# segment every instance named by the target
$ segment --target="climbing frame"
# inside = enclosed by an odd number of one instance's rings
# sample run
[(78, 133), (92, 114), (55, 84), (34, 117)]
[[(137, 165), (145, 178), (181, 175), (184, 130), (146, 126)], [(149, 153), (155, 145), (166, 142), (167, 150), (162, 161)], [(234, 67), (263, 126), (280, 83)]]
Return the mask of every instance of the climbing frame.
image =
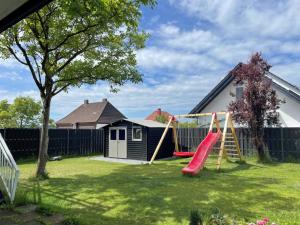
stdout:
[(239, 145), (231, 115), (231, 114), (232, 113), (228, 112), (226, 114), (224, 126), (221, 138), (221, 142), (217, 163), (217, 169), (219, 170), (221, 167), (222, 158), (225, 158), (229, 160), (242, 160), (242, 157)]
[(159, 142), (150, 160), (149, 164), (152, 164), (160, 148), (169, 128), (172, 128), (175, 147), (175, 152), (179, 152), (179, 146), (177, 134), (176, 129), (178, 125), (176, 119), (177, 118), (189, 118), (212, 115), (212, 117), (209, 130), (212, 130), (214, 127), (219, 130), (221, 129), (219, 120), (217, 115), (225, 115), (225, 121), (222, 133), (220, 137), (220, 147), (216, 149), (218, 150), (217, 163), (216, 162), (218, 171), (221, 167), (221, 163), (223, 158), (230, 160), (242, 160), (242, 157), (240, 149), (238, 140), (236, 134), (233, 121), (230, 112), (218, 112), (216, 113), (207, 113), (195, 114), (179, 115), (170, 117), (165, 129)]

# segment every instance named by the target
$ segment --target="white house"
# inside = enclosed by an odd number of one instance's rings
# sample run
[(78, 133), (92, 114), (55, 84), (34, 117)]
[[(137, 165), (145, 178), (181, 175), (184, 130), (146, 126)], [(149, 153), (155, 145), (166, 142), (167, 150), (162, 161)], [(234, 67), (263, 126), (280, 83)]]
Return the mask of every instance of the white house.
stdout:
[[(272, 88), (276, 91), (277, 95), (281, 100), (285, 100), (285, 103), (281, 104), (278, 111), (281, 124), (282, 127), (300, 127), (300, 89), (272, 73), (267, 71), (266, 75), (272, 82)], [(214, 112), (223, 111), (227, 111), (229, 103), (239, 97), (243, 92), (243, 86), (234, 86), (234, 78), (230, 71), (221, 81), (218, 85), (211, 90), (193, 109), (189, 114), (199, 113)]]

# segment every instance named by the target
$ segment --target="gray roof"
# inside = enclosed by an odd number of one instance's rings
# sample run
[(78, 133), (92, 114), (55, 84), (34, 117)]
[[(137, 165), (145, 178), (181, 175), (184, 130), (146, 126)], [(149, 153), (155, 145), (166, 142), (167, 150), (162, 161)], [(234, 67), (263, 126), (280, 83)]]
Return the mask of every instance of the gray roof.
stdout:
[(140, 125), (147, 127), (153, 128), (157, 127), (158, 128), (165, 128), (167, 124), (161, 123), (156, 121), (150, 120), (139, 120), (123, 119), (126, 121), (134, 123)]
[[(234, 76), (232, 75), (232, 71), (236, 69), (238, 67), (242, 65), (242, 63), (239, 63), (236, 67), (227, 74), (208, 94), (190, 111), (190, 114), (200, 113), (218, 94), (222, 92), (222, 90), (234, 80)], [(300, 103), (300, 89), (297, 87), (284, 80), (276, 75), (270, 72), (266, 72), (266, 77), (270, 78), (272, 82), (272, 85), (276, 86), (278, 88), (288, 95), (295, 99)]]
[[(104, 127), (109, 125), (113, 125), (113, 124), (121, 121), (125, 121), (136, 124), (142, 126), (152, 128), (164, 128), (168, 125), (166, 124), (155, 121), (150, 120), (136, 119), (120, 119), (112, 123), (108, 124), (102, 127)], [(170, 127), (172, 127), (171, 125)]]
[(81, 105), (73, 111), (63, 118), (56, 122), (57, 125), (73, 124), (80, 123), (78, 124), (86, 123), (90, 123), (107, 124), (113, 122), (122, 118), (126, 118), (123, 114), (114, 107), (109, 101), (105, 100), (106, 101), (91, 103), (85, 103)]

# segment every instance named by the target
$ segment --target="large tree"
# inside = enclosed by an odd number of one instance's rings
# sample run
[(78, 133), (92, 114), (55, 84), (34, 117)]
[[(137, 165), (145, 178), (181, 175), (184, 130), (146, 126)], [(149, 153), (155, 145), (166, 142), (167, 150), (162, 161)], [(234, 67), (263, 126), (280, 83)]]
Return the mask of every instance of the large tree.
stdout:
[(47, 176), (46, 168), (48, 143), (48, 127), (51, 101), (53, 97), (72, 86), (79, 87), (84, 84), (94, 84), (100, 80), (108, 82), (114, 91), (118, 85), (123, 85), (125, 81), (141, 82), (141, 74), (137, 71), (135, 54), (137, 49), (144, 47), (144, 43), (148, 35), (144, 32), (139, 30), (139, 20), (141, 16), (140, 6), (155, 6), (155, 0), (55, 0), (39, 11), (30, 16), (5, 32), (0, 37), (0, 53), (3, 58), (14, 58), (20, 63), (27, 66), (40, 93), (43, 111), (43, 124), (41, 130), (38, 164), (36, 176)]
[(265, 76), (271, 67), (262, 57), (260, 53), (255, 53), (250, 59), (248, 63), (239, 65), (231, 72), (235, 79), (235, 85), (244, 87), (242, 96), (229, 104), (229, 111), (233, 111), (233, 118), (239, 123), (248, 126), (256, 148), (258, 152), (259, 159), (263, 161), (267, 159), (267, 149), (265, 146), (263, 138), (264, 132), (264, 126), (275, 126), (279, 124), (278, 115), (277, 111), (279, 108), (281, 101), (277, 96), (275, 91), (272, 87), (272, 83), (270, 79)]

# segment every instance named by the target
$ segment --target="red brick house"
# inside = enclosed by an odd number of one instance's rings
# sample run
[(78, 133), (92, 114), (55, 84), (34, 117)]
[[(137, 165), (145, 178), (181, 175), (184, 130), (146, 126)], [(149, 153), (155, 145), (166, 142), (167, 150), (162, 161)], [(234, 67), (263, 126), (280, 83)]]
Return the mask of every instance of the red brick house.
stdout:
[(166, 120), (167, 121), (168, 121), (170, 116), (174, 116), (173, 115), (165, 111), (162, 111), (161, 108), (159, 108), (153, 112), (144, 119), (149, 120), (156, 121), (156, 118), (159, 116), (161, 116), (165, 118)]

